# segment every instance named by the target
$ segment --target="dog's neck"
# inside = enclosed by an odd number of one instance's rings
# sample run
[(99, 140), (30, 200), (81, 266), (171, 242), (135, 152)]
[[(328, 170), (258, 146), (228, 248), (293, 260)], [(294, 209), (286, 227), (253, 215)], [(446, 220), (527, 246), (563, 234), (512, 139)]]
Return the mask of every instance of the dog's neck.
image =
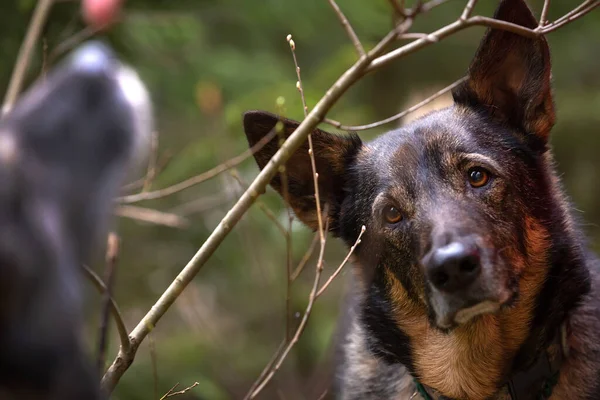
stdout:
[[(494, 400), (530, 400), (542, 398), (549, 398), (555, 385), (558, 383), (558, 378), (561, 365), (568, 353), (568, 349), (565, 345), (566, 325), (562, 324), (558, 330), (551, 344), (540, 353), (538, 353), (529, 366), (518, 368), (511, 373), (497, 391), (487, 399)], [(426, 400), (451, 400), (451, 399), (435, 389), (423, 384), (414, 378), (415, 390), (414, 394), (419, 394)]]

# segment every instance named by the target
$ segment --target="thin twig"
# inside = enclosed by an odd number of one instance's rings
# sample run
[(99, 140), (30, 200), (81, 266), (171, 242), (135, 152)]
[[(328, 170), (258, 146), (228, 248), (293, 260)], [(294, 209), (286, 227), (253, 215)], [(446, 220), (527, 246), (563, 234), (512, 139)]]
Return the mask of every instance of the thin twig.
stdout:
[(136, 220), (157, 225), (161, 225), (173, 228), (184, 229), (189, 227), (189, 221), (185, 218), (175, 214), (160, 211), (148, 208), (128, 205), (118, 205), (113, 213), (118, 216)]
[(582, 7), (576, 12), (569, 13), (570, 15), (563, 17), (559, 22), (558, 20), (552, 23), (546, 25), (538, 31), (542, 34), (546, 34), (551, 32), (559, 28), (580, 18), (589, 13), (599, 6), (600, 6), (600, 1), (586, 1), (581, 5), (586, 7)]
[(350, 249), (346, 256), (334, 272), (318, 291), (316, 295), (317, 298), (326, 290), (331, 283), (339, 274), (350, 258), (354, 252), (357, 246), (361, 243), (361, 239), (367, 228), (363, 225), (359, 235), (353, 246)]
[(54, 63), (54, 61), (64, 54), (70, 51), (80, 44), (93, 36), (98, 33), (98, 29), (90, 26), (87, 26), (82, 29), (71, 36), (56, 46), (51, 52), (48, 59), (50, 65)]
[[(120, 188), (120, 192), (125, 192), (132, 191), (138, 189), (142, 189), (146, 180), (146, 173), (144, 176), (133, 181), (125, 184)], [(167, 152), (164, 154), (160, 157), (158, 157), (162, 159), (156, 165), (154, 174), (155, 178), (167, 167), (169, 163), (173, 158), (173, 154), (171, 152)]]
[(449, 1), (450, 0), (431, 0), (421, 5), (420, 9), (420, 13), (425, 13)]
[[(322, 218), (319, 185), (318, 181), (319, 175), (316, 166), (312, 136), (312, 132), (308, 134), (308, 141), (309, 147), (308, 152), (310, 160), (313, 177), (314, 193), (318, 225), (318, 230), (320, 238), (320, 254), (319, 261), (317, 265), (317, 269), (323, 270), (322, 261), (326, 243), (326, 235), (324, 231), (324, 226)], [(307, 116), (308, 109), (306, 105), (300, 71), (300, 68), (297, 59), (294, 45), (292, 40), (290, 38), (290, 48), (292, 53), (298, 79), (297, 83), (297, 87), (300, 93), (304, 109), (304, 115)], [(286, 338), (289, 338), (291, 322), (290, 298), (291, 276), (291, 264), (288, 270), (286, 304), (286, 311), (288, 314), (286, 317)], [(329, 224), (329, 218), (327, 218), (327, 224)]]
[(163, 400), (167, 398), (175, 396), (184, 394), (199, 385), (198, 381), (193, 383), (192, 385), (180, 391), (174, 392), (175, 388), (180, 384), (178, 383), (174, 386), (164, 395), (159, 400)]
[(543, 6), (539, 21), (539, 27), (542, 27), (547, 24), (548, 20), (547, 21), (548, 11), (549, 13), (550, 0), (545, 0)]
[(223, 193), (219, 193), (209, 196), (196, 199), (179, 205), (175, 207), (170, 211), (182, 217), (186, 217), (192, 214), (201, 213), (208, 211), (219, 206), (225, 206), (233, 200), (235, 199), (234, 194), (229, 191), (224, 191)]
[(160, 398), (160, 400), (163, 400), (176, 389), (179, 384), (180, 383), (176, 383), (167, 393)]
[(39, 0), (32, 17), (30, 24), (18, 54), (17, 59), (10, 80), (3, 104), (2, 111), (2, 115), (8, 113), (17, 99), (21, 90), (25, 75), (31, 59), (33, 52), (54, 0)]
[[(130, 340), (127, 329), (119, 309), (116, 303), (112, 297), (110, 299), (110, 309), (114, 319), (120, 339), (121, 351), (129, 351), (130, 347)], [(100, 277), (92, 270), (87, 266), (83, 264), (82, 268), (86, 275), (89, 279), (94, 285), (101, 294), (104, 294), (107, 290), (106, 286)]]
[(367, 70), (367, 72), (371, 72), (385, 65), (398, 58), (411, 54), (420, 49), (432, 43), (436, 43), (451, 35), (469, 27), (476, 26), (483, 26), (508, 31), (526, 37), (535, 38), (553, 31), (564, 25), (582, 17), (600, 5), (600, 1), (597, 0), (593, 1), (588, 0), (578, 7), (581, 11), (575, 12), (571, 11), (568, 16), (561, 21), (557, 21), (547, 25), (542, 28), (530, 29), (517, 24), (482, 16), (476, 16), (463, 20), (459, 19), (452, 23), (441, 28), (425, 37), (416, 40), (377, 58), (373, 60)]
[(353, 246), (352, 246), (344, 259), (335, 271), (320, 289), (317, 290), (318, 285), (322, 271), (323, 255), (321, 251), (317, 265), (315, 275), (315, 280), (313, 284), (313, 288), (309, 296), (309, 303), (307, 307), (302, 320), (292, 340), (288, 344), (286, 348), (281, 354), (278, 361), (272, 367), (268, 375), (264, 378), (262, 382), (254, 391), (250, 391), (250, 395), (245, 398), (252, 399), (263, 389), (280, 367), (287, 355), (302, 333), (305, 327), (312, 309), (312, 307), (317, 298), (322, 294), (341, 271), (348, 261), (358, 245), (360, 244), (362, 236), (366, 230), (366, 226), (363, 226), (359, 235)]
[(319, 396), (318, 400), (324, 400), (328, 393), (328, 389), (325, 389), (323, 393)]
[(398, 20), (403, 20), (406, 16), (406, 14), (404, 6), (404, 0), (389, 0), (387, 1), (391, 4), (390, 5), (394, 11)]
[[(289, 184), (287, 169), (285, 164), (280, 166), (279, 171), (281, 182), (282, 195), (285, 205), (288, 218), (288, 227), (284, 236), (286, 245), (286, 287), (284, 313), (285, 311), (285, 337), (288, 341), (291, 333), (292, 316), (291, 311), (291, 288), (292, 282), (291, 278), (293, 257), (292, 252), (292, 228), (294, 216), (290, 205)], [(285, 141), (285, 127), (281, 124), (277, 124), (279, 137), (278, 146), (281, 147)], [(285, 101), (284, 97), (279, 97), (276, 102), (278, 106), (278, 115), (283, 115), (285, 111), (284, 107)], [(291, 48), (292, 43), (291, 34), (286, 38)]]
[(410, 40), (426, 38), (429, 35), (424, 33), (408, 32), (410, 33), (405, 33), (398, 35), (397, 41), (398, 40)]
[(350, 40), (353, 44), (360, 58), (361, 57), (365, 56), (364, 48), (354, 30), (348, 20), (339, 7), (335, 1), (336, 0), (328, 0), (330, 4), (347, 34)]
[(99, 338), (97, 362), (98, 371), (102, 372), (104, 370), (106, 351), (108, 340), (108, 333), (110, 306), (115, 278), (115, 274), (119, 251), (119, 238), (116, 234), (112, 232), (108, 234), (105, 262), (105, 278), (104, 280), (106, 289), (103, 295)]
[[(588, 7), (592, 5), (598, 1), (596, 0), (584, 0), (580, 5), (576, 7), (572, 10), (556, 20), (551, 24), (549, 25), (559, 24)], [(543, 29), (539, 27), (538, 27), (538, 29)]]
[(303, 256), (296, 268), (293, 272), (291, 276), (291, 282), (295, 281), (302, 271), (315, 250), (316, 246), (319, 241), (320, 234), (317, 232), (314, 236), (309, 247)]
[[(322, 273), (323, 269), (324, 248), (325, 248), (324, 242), (321, 242), (321, 250), (316, 264), (314, 282), (309, 296), (309, 300), (301, 321), (297, 328), (293, 337), (287, 344), (275, 363), (273, 364), (268, 373), (257, 387), (246, 395), (245, 399), (253, 399), (263, 390), (280, 368), (289, 353), (299, 339), (305, 328), (309, 319), (313, 306), (316, 300), (316, 294)], [(330, 219), (326, 219), (327, 228)]]
[(477, 2), (477, 0), (469, 0), (463, 11), (463, 12), (460, 18), (461, 20), (465, 20), (469, 18), (473, 10), (473, 9)]
[[(251, 394), (263, 380), (266, 375), (270, 372), (273, 366), (278, 359), (285, 348), (289, 340), (286, 336), (281, 342), (277, 349), (271, 357), (269, 361), (265, 366), (261, 372), (259, 376), (252, 385), (248, 391), (248, 394)], [(245, 396), (248, 398), (248, 395)]]
[(353, 126), (343, 125), (337, 121), (329, 119), (325, 119), (324, 122), (329, 124), (339, 129), (350, 131), (358, 131), (370, 129), (377, 127), (399, 120), (409, 114), (428, 104), (443, 95), (449, 92), (468, 79), (463, 77), (427, 98), (405, 110), (388, 118), (366, 125)]
[(158, 158), (159, 136), (158, 131), (153, 131), (151, 139), (151, 144), (150, 153), (148, 158), (148, 162), (147, 169), (142, 189), (142, 192), (147, 192), (150, 188), (153, 181), (156, 176)]
[(296, 46), (291, 34), (287, 35), (287, 40), (291, 50), (295, 67), (297, 78), (296, 87), (300, 94), (303, 107), (303, 112), (305, 117), (307, 116), (308, 110), (302, 84), (301, 74), (295, 50)]
[(248, 158), (258, 151), (276, 135), (276, 130), (273, 129), (253, 146), (239, 155), (203, 173), (173, 185), (159, 190), (139, 193), (118, 198), (117, 201), (123, 204), (128, 204), (138, 202), (144, 200), (152, 200), (168, 196), (181, 191), (208, 180), (242, 163)]
[[(263, 201), (257, 200), (255, 204), (256, 204), (267, 217), (275, 225), (282, 235), (282, 236), (287, 237), (289, 233), (285, 227), (281, 223), (277, 218), (277, 217), (268, 207)], [(235, 179), (242, 189), (246, 190), (248, 185), (241, 177), (235, 168), (230, 171), (231, 176)]]

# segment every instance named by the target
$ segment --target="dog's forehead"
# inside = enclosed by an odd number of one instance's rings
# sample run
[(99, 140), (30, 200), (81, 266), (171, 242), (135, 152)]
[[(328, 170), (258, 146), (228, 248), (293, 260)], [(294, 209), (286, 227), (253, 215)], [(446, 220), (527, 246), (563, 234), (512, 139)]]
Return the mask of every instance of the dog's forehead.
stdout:
[(477, 138), (469, 128), (468, 121), (460, 118), (455, 109), (451, 107), (428, 115), (402, 128), (388, 132), (366, 144), (366, 148), (361, 157), (362, 162), (370, 164), (379, 172), (386, 175), (398, 171), (410, 174), (421, 165), (441, 162), (445, 159), (459, 152), (476, 152), (479, 146)]

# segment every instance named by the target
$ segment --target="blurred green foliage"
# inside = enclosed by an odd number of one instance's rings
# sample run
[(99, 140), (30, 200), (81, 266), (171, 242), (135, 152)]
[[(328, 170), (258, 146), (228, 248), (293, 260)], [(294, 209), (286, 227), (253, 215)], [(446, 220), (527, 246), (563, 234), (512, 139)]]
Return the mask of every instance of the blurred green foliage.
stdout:
[[(141, 74), (151, 90), (160, 137), (159, 164), (167, 164), (153, 184), (153, 188), (163, 187), (204, 171), (244, 151), (248, 147), (241, 126), (241, 113), (248, 109), (276, 110), (276, 98), (283, 96), (288, 117), (302, 118), (293, 62), (285, 37), (291, 32), (296, 44), (308, 105), (313, 106), (333, 82), (355, 61), (355, 51), (326, 1), (234, 0), (161, 1), (151, 0), (129, 0), (124, 20), (104, 38)], [(253, 207), (143, 344), (134, 363), (117, 388), (114, 399), (157, 399), (178, 382), (181, 389), (196, 381), (200, 384), (180, 399), (240, 399), (279, 345), (285, 331), (286, 264), (285, 241), (275, 226), (257, 207)], [(596, 12), (549, 35), (554, 65), (553, 73), (558, 119), (552, 141), (565, 185), (584, 221), (594, 247), (600, 248), (599, 174), (600, 120), (600, 12)], [(228, 172), (203, 184), (164, 199), (147, 202), (141, 205), (184, 215), (192, 222), (190, 229), (180, 230), (121, 219), (118, 226), (122, 239), (116, 296), (131, 330), (211, 232), (242, 190)], [(484, 30), (474, 27), (375, 72), (353, 87), (331, 112), (329, 117), (351, 124), (364, 124), (394, 114), (463, 75)], [(304, 334), (263, 396), (276, 399), (280, 390), (286, 399), (316, 398), (315, 384), (327, 376), (323, 364), (328, 355), (343, 287), (343, 277), (318, 301)], [(4, 58), (0, 64), (0, 91), (4, 92), (35, 0), (3, 1), (0, 7), (0, 41)], [(28, 82), (38, 77), (46, 62), (52, 61), (53, 49), (82, 28), (77, 2), (61, 1), (56, 3), (29, 71)], [(342, 0), (338, 1), (366, 47), (371, 46), (391, 28), (392, 17), (387, 1)], [(416, 21), (414, 32), (429, 32), (457, 18), (465, 2), (454, 0)], [(292, 289), (292, 313), (300, 315), (305, 308), (314, 268), (314, 257)], [(294, 222), (293, 262), (300, 261), (314, 234)], [(89, 284), (89, 334), (91, 347), (95, 346), (98, 322), (98, 297)], [(328, 241), (326, 276), (336, 267), (346, 251), (335, 240)], [(262, 199), (285, 225), (288, 217), (279, 198), (269, 191)], [(253, 160), (248, 160), (237, 169), (248, 183), (258, 172)], [(573, 6), (567, 2), (552, 2), (550, 20), (561, 15)], [(475, 12), (490, 16), (496, 2), (482, 2)], [(392, 126), (360, 133), (366, 140)], [(117, 335), (113, 335), (109, 361), (117, 351)], [(539, 12), (541, 0), (530, 2)]]

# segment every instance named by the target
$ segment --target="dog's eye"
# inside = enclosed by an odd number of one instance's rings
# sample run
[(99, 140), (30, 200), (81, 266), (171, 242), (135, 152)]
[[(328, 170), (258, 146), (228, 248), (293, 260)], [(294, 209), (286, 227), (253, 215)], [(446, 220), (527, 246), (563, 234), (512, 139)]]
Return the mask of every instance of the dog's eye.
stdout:
[(475, 188), (479, 188), (485, 185), (489, 182), (490, 177), (490, 173), (486, 170), (480, 167), (473, 167), (468, 172), (468, 177), (470, 185)]
[(398, 209), (393, 206), (387, 206), (384, 210), (383, 215), (387, 223), (391, 224), (395, 224), (401, 221), (402, 219), (402, 215)]

